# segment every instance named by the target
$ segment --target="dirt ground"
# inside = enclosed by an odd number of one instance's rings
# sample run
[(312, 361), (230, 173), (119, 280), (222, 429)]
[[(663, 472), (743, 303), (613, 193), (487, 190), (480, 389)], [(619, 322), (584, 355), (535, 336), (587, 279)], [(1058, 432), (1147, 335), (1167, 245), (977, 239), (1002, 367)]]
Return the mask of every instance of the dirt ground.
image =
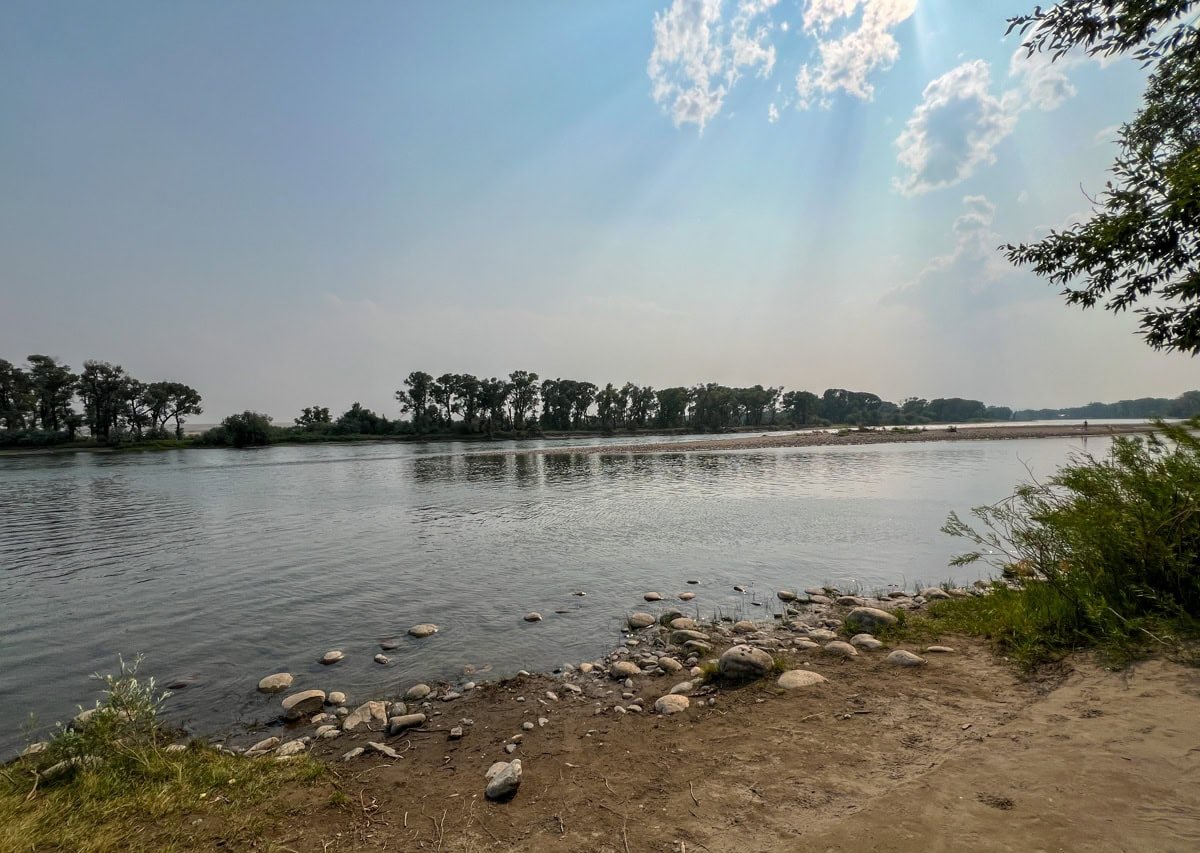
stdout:
[[(369, 755), (344, 763), (337, 760), (346, 750), (383, 735), (346, 735), (315, 749), (333, 763), (328, 781), (286, 793), (291, 814), (270, 833), (278, 849), (296, 851), (642, 851), (880, 851), (1200, 851), (1200, 671), (1156, 659), (1114, 674), (1083, 658), (1036, 682), (1027, 681), (976, 642), (955, 637), (955, 655), (929, 655), (927, 667), (908, 669), (887, 665), (881, 651), (842, 661), (814, 652), (792, 652), (794, 665), (822, 673), (829, 683), (785, 694), (769, 678), (737, 689), (704, 688), (681, 715), (619, 714), (622, 686), (601, 676), (576, 677), (585, 694), (570, 695), (555, 678), (537, 676), (485, 687), (466, 698), (436, 705), (425, 729), (385, 740), (403, 755), (398, 761)], [(493, 804), (483, 796), (485, 771), (494, 761), (521, 758), (524, 780), (513, 801)], [(638, 679), (633, 691), (649, 706), (683, 676)], [(464, 739), (450, 742), (446, 731), (468, 718)], [(525, 737), (514, 755), (504, 753), (504, 741), (518, 733)]]

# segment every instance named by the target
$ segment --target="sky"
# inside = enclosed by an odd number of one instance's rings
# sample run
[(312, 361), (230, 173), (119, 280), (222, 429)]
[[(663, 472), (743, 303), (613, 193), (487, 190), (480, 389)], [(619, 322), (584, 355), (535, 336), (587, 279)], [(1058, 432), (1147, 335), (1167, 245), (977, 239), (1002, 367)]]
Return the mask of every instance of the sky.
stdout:
[(106, 2), (10, 0), (0, 5), (0, 356), (16, 363), (31, 353), (117, 362), (141, 380), (183, 380), (204, 395), (207, 421), (250, 408), (286, 422), (314, 403), (341, 412), (354, 401), (396, 417), (394, 393), (410, 370), (502, 375), (519, 368), (552, 377), (671, 386), (706, 382), (875, 391), (885, 398), (963, 396), (1016, 407), (1058, 406), (1142, 396), (1175, 396), (1200, 384), (1192, 357), (1151, 351), (1136, 334), (1136, 317), (1067, 307), (1053, 286), (1007, 264), (997, 246), (1029, 240), (1086, 216), (1111, 164), (1117, 127), (1137, 109), (1145, 75), (1132, 61), (1026, 59), (1004, 21), (1033, 7), (1031, 0), (612, 0), (600, 2)]

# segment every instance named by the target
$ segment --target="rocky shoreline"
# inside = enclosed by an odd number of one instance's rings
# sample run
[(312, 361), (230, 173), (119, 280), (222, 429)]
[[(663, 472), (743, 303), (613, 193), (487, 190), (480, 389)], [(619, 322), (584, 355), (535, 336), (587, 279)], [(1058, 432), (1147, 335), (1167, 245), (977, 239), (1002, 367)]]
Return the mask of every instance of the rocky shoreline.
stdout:
[[(344, 764), (379, 759), (399, 761), (414, 736), (442, 737), (448, 742), (466, 742), (495, 759), (479, 782), (488, 799), (509, 801), (522, 784), (524, 742), (565, 711), (610, 717), (687, 714), (695, 708), (718, 709), (724, 689), (762, 680), (782, 693), (820, 690), (828, 678), (814, 670), (812, 658), (834, 662), (880, 654), (889, 666), (908, 668), (924, 666), (929, 656), (955, 653), (951, 647), (890, 648), (872, 632), (899, 622), (898, 613), (920, 611), (932, 600), (986, 594), (987, 584), (979, 585), (961, 589), (928, 588), (913, 596), (899, 590), (874, 596), (849, 595), (831, 587), (777, 591), (779, 611), (769, 619), (701, 622), (687, 616), (656, 593), (646, 593), (644, 609), (627, 614), (623, 643), (598, 660), (566, 663), (552, 673), (521, 673), (493, 682), (413, 683), (395, 696), (354, 700), (336, 687), (336, 664), (346, 657), (342, 650), (330, 650), (320, 658), (330, 673), (325, 686), (293, 690), (294, 676), (286, 671), (263, 676), (257, 690), (280, 695), (279, 716), (266, 727), (227, 739), (219, 748), (251, 759), (289, 761), (306, 752), (331, 763)], [(513, 731), (498, 731), (489, 719), (501, 704), (519, 706), (523, 720)], [(430, 637), (438, 626), (425, 622), (408, 630), (412, 637)], [(686, 591), (678, 596), (682, 602), (695, 596)], [(170, 748), (187, 748), (185, 741)]]

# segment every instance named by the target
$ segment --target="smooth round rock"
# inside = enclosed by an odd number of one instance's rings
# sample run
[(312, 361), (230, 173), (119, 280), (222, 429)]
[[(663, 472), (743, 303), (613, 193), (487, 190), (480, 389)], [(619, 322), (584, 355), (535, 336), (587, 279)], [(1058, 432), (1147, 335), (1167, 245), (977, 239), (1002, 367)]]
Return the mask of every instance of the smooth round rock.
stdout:
[(664, 656), (657, 659), (657, 665), (666, 672), (673, 673), (681, 671), (683, 666), (680, 662), (670, 657)]
[(699, 631), (690, 629), (681, 629), (673, 632), (670, 639), (673, 644), (683, 644), (689, 641), (706, 641), (710, 638), (705, 634)]
[(407, 633), (411, 636), (418, 638), (423, 638), (428, 637), (438, 632), (438, 626), (431, 623), (420, 623), (409, 628)]
[(427, 684), (419, 683), (409, 688), (405, 693), (404, 698), (409, 701), (419, 701), (429, 696), (432, 690)]
[(808, 637), (812, 640), (819, 642), (828, 642), (837, 639), (837, 634), (830, 630), (822, 628), (823, 629), (816, 629), (809, 632)]
[(803, 669), (785, 671), (776, 681), (777, 686), (786, 690), (792, 690), (808, 688), (821, 684), (827, 683), (827, 679), (817, 673)]
[(630, 615), (627, 620), (628, 626), (632, 629), (642, 629), (654, 625), (656, 620), (654, 616), (650, 614), (642, 612), (635, 612)]
[(619, 661), (611, 665), (609, 672), (610, 676), (618, 680), (629, 678), (643, 674), (641, 669), (635, 664), (629, 661)]
[(678, 595), (679, 600), (685, 601), (689, 601), (693, 600), (696, 596), (696, 594), (691, 592), (683, 592)]
[(327, 665), (336, 663), (344, 659), (345, 655), (341, 650), (332, 650), (325, 653), (320, 659), (320, 663)]
[(792, 602), (797, 600), (798, 596), (794, 591), (788, 590), (781, 590), (777, 592), (777, 597), (784, 602)]
[(313, 689), (292, 694), (282, 700), (282, 705), (286, 719), (295, 719), (318, 712), (324, 704), (326, 697), (325, 691)]
[(294, 676), (290, 673), (283, 672), (270, 675), (263, 678), (258, 684), (258, 691), (265, 693), (274, 693), (281, 692), (289, 688), (292, 684), (294, 680)]
[(347, 700), (347, 697), (345, 693), (340, 691), (333, 691), (328, 694), (327, 699), (328, 703), (335, 706), (340, 706), (345, 704)]
[(746, 645), (735, 645), (724, 652), (718, 660), (718, 670), (722, 677), (734, 680), (742, 680), (763, 677), (771, 671), (774, 665), (773, 659), (765, 651)]
[(734, 623), (733, 628), (733, 632), (742, 634), (753, 633), (758, 630), (758, 626), (754, 622), (747, 620), (741, 620)]
[(826, 653), (842, 657), (853, 657), (858, 656), (858, 652), (856, 648), (848, 643), (841, 641), (833, 641), (828, 643), (823, 647)]
[(887, 655), (887, 662), (894, 665), (908, 667), (915, 667), (924, 665), (926, 663), (925, 659), (909, 651), (903, 650), (896, 650)]
[(404, 730), (421, 726), (426, 722), (427, 718), (425, 714), (421, 713), (409, 714), (391, 717), (387, 721), (387, 730), (389, 735), (393, 735)]
[(865, 630), (869, 631), (876, 628), (895, 625), (898, 621), (896, 616), (886, 611), (870, 607), (856, 606), (845, 616), (844, 623), (847, 628), (853, 630)]
[(529, 622), (535, 622), (542, 621), (542, 617), (540, 613), (534, 612), (530, 612), (523, 617), (524, 621)]
[(860, 633), (852, 637), (850, 642), (853, 646), (869, 650), (876, 650), (883, 648), (884, 644), (872, 635), (865, 633)]
[(508, 763), (499, 762), (491, 767), (487, 774), (488, 782), (485, 789), (485, 794), (488, 799), (500, 801), (511, 799), (516, 793), (520, 785), (522, 776), (522, 762), (518, 759)]
[(670, 621), (669, 626), (675, 630), (696, 630), (697, 624), (693, 619), (686, 617), (678, 617)]
[(643, 595), (644, 600), (648, 602), (661, 601), (663, 596), (657, 592), (648, 592)]
[(936, 587), (931, 587), (921, 590), (920, 595), (928, 600), (946, 600), (951, 598), (951, 595), (943, 589)]
[(690, 705), (690, 699), (686, 696), (672, 693), (659, 698), (655, 703), (654, 707), (657, 712), (661, 714), (668, 715), (682, 712), (687, 710)]
[(390, 658), (385, 655), (378, 653), (373, 658), (374, 662), (378, 664), (385, 665), (390, 663)]

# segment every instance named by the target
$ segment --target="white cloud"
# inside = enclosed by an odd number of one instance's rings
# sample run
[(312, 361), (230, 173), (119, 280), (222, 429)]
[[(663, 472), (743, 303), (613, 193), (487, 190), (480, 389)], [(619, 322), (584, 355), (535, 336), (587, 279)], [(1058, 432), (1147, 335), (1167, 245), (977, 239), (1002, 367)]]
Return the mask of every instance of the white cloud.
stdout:
[[(805, 33), (817, 38), (818, 62), (801, 66), (795, 80), (799, 108), (806, 109), (816, 103), (827, 107), (838, 90), (867, 101), (873, 97), (874, 87), (869, 78), (874, 72), (890, 68), (899, 57), (900, 47), (891, 31), (915, 12), (917, 0), (810, 0), (804, 12), (802, 25)], [(847, 21), (862, 11), (856, 28)], [(830, 33), (840, 21), (844, 23), (839, 32), (831, 38)]]
[(1019, 48), (1012, 56), (1010, 61), (1009, 76), (1018, 81), (1029, 104), (1043, 111), (1054, 111), (1078, 92), (1068, 78), (1066, 70), (1079, 61), (1068, 56), (1053, 62), (1051, 54), (1038, 52), (1031, 55), (1023, 48)]
[(1100, 129), (1094, 136), (1094, 142), (1097, 144), (1107, 144), (1115, 142), (1121, 129), (1121, 124), (1113, 124)]
[(779, 120), (780, 114), (778, 109), (774, 103), (771, 103), (768, 108), (768, 119), (769, 123), (775, 123)]
[[(671, 116), (676, 125), (695, 124), (701, 129), (720, 112), (726, 96), (741, 75), (743, 69), (756, 69), (757, 76), (768, 77), (775, 65), (775, 47), (769, 43), (770, 27), (766, 15), (779, 0), (740, 0), (735, 4), (727, 4), (723, 0), (674, 0), (669, 8), (656, 14), (653, 25), (655, 41), (647, 68), (652, 84), (652, 96)], [(724, 13), (726, 4), (733, 10), (727, 22)]]
[(994, 163), (996, 146), (1013, 131), (1018, 117), (1017, 103), (1011, 92), (999, 98), (991, 93), (990, 69), (985, 61), (976, 60), (960, 65), (933, 81), (924, 89), (922, 101), (914, 111), (896, 142), (899, 148), (898, 161), (907, 172), (894, 185), (905, 195), (915, 195), (956, 184), (972, 174), (979, 165)]

